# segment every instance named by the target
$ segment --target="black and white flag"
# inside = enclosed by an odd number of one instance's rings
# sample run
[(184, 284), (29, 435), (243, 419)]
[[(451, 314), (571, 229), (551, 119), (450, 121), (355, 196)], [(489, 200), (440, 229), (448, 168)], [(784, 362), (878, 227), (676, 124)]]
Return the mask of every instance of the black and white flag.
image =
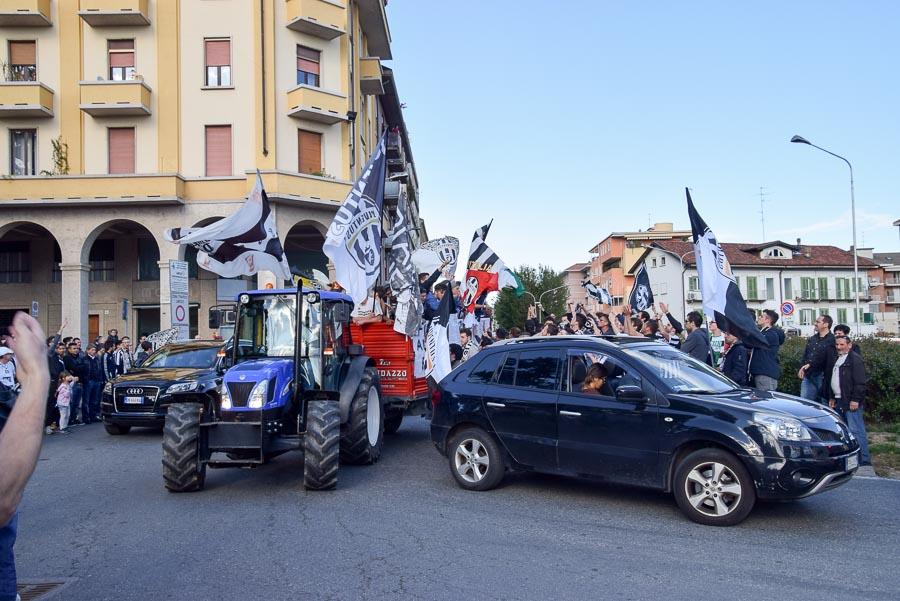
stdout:
[(768, 343), (759, 331), (755, 322), (749, 313), (747, 307), (733, 276), (728, 259), (713, 233), (696, 211), (689, 191), (686, 187), (687, 202), (693, 237), (694, 250), (704, 311), (708, 320), (715, 320), (719, 328), (736, 336), (748, 347), (768, 347)]
[(433, 319), (428, 330), (426, 341), (427, 359), (427, 376), (432, 378), (435, 383), (439, 383), (451, 370), (451, 364), (449, 351), (448, 328), (450, 314), (453, 303), (452, 293), (445, 293), (440, 302), (437, 314)]
[(383, 135), (376, 147), (374, 152), (329, 227), (323, 250), (335, 266), (335, 278), (357, 305), (364, 301), (379, 275), (382, 245), (382, 213), (385, 179), (385, 136)]
[(416, 270), (412, 262), (412, 244), (410, 239), (407, 215), (407, 202), (405, 188), (401, 188), (401, 192), (398, 200), (396, 220), (388, 240), (391, 251), (388, 257), (388, 275), (391, 288), (397, 299), (397, 306), (393, 330), (411, 337), (416, 334), (424, 308), (419, 295), (419, 286)]
[(226, 278), (255, 274), (261, 271), (270, 271), (283, 280), (291, 280), (291, 272), (276, 230), (274, 217), (258, 171), (256, 184), (244, 204), (234, 214), (206, 226), (197, 228), (173, 228), (164, 230), (164, 239), (177, 244), (189, 244), (197, 249), (197, 262), (200, 267)]
[(442, 275), (445, 279), (452, 280), (455, 274), (457, 266), (459, 250), (459, 240), (451, 236), (446, 236), (441, 238), (428, 241), (422, 244), (421, 248), (435, 252), (442, 262), (448, 262), (443, 270)]
[(635, 275), (634, 285), (629, 296), (629, 303), (634, 311), (643, 311), (647, 310), (653, 305), (654, 299), (650, 284), (649, 277), (646, 271), (645, 264), (642, 263)]
[(595, 299), (602, 304), (612, 305), (612, 298), (608, 290), (597, 286), (589, 280), (584, 280), (582, 284), (589, 296)]

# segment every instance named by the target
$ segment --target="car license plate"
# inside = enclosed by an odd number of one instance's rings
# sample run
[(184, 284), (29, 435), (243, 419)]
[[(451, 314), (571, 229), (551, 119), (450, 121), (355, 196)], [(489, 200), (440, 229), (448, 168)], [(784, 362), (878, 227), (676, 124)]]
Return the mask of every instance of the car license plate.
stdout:
[(144, 397), (140, 396), (127, 396), (123, 399), (125, 404), (142, 404), (144, 401)]
[(858, 467), (859, 459), (858, 461), (858, 456), (859, 455), (855, 454), (847, 458), (846, 463), (846, 470), (849, 471)]

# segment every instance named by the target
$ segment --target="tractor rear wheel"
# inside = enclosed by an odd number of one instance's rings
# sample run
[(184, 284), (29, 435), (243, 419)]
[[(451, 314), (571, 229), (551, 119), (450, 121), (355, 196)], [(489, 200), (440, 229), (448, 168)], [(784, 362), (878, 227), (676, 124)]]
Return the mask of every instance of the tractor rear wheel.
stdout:
[(379, 388), (378, 375), (374, 367), (366, 367), (350, 406), (347, 422), (341, 425), (340, 451), (341, 462), (346, 464), (365, 465), (377, 462), (381, 455), (384, 433), (384, 409), (381, 403)]
[(340, 414), (338, 402), (329, 400), (311, 400), (308, 405), (307, 414), (307, 429), (304, 439), (304, 487), (309, 490), (323, 490), (332, 489), (336, 486), (339, 463), (340, 431)]
[(188, 492), (201, 490), (205, 484), (206, 464), (201, 461), (201, 436), (200, 421), (202, 405), (195, 403), (177, 403), (169, 406), (163, 433), (163, 475), (166, 489), (172, 492)]

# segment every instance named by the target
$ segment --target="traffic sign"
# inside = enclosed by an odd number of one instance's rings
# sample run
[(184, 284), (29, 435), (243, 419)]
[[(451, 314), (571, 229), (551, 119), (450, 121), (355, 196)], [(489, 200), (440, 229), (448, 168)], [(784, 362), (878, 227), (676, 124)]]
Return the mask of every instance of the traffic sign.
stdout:
[(795, 306), (793, 302), (789, 301), (786, 301), (781, 304), (781, 313), (785, 316), (791, 316), (795, 311)]
[(32, 317), (37, 318), (39, 315), (39, 304), (36, 300), (31, 302), (31, 309), (30, 313)]

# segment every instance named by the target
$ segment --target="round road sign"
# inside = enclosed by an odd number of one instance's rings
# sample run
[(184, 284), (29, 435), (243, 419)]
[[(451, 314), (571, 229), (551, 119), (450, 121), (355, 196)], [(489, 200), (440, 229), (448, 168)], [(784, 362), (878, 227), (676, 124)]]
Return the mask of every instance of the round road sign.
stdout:
[(177, 305), (175, 313), (176, 321), (179, 322), (185, 322), (185, 309), (183, 305)]
[(790, 316), (794, 314), (795, 308), (794, 303), (790, 301), (784, 301), (781, 306), (781, 313), (785, 316)]

